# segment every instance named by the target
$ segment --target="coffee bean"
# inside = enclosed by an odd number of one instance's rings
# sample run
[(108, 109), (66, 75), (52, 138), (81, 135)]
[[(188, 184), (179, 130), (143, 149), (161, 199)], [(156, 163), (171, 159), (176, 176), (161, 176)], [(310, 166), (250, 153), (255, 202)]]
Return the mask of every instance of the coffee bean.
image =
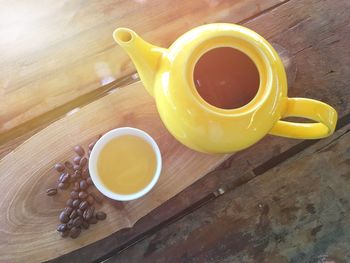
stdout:
[(84, 179), (88, 177), (89, 176), (89, 172), (88, 167), (84, 167), (82, 170), (82, 178), (84, 178)]
[(67, 225), (65, 224), (60, 224), (59, 226), (58, 224), (57, 231), (60, 232), (65, 232), (67, 229)]
[(65, 173), (61, 173), (59, 178), (58, 181), (60, 183), (65, 175), (67, 174)]
[(93, 204), (95, 200), (94, 199), (91, 195), (88, 195), (87, 199), (86, 199), (91, 206)]
[(58, 186), (59, 189), (63, 190), (68, 188), (69, 186), (69, 184), (67, 183), (59, 183)]
[(86, 199), (88, 195), (86, 192), (82, 191), (80, 192), (79, 193), (79, 198), (82, 199)]
[(66, 168), (73, 170), (71, 169), (73, 169), (73, 165), (70, 161), (66, 161), (64, 164)]
[(74, 239), (78, 237), (80, 235), (81, 231), (82, 230), (78, 227), (73, 227), (70, 231), (70, 237)]
[(91, 150), (92, 150), (95, 145), (96, 142), (91, 142), (93, 143), (90, 143), (88, 147), (90, 151)]
[(77, 182), (75, 182), (72, 188), (72, 190), (77, 191), (81, 190), (80, 189), (79, 183)]
[(62, 178), (60, 182), (63, 183), (68, 183), (70, 180), (70, 176), (67, 172)]
[(103, 200), (103, 198), (98, 194), (91, 192), (90, 195), (93, 196), (93, 197), (97, 203), (102, 204)]
[(80, 189), (85, 190), (88, 188), (88, 185), (86, 180), (81, 180), (80, 183)]
[(73, 209), (72, 207), (66, 207), (66, 209), (65, 207), (63, 211), (68, 215), (70, 215), (72, 213)]
[(78, 217), (74, 219), (73, 222), (73, 226), (75, 227), (79, 227), (82, 223), (82, 219), (79, 217)]
[(69, 230), (67, 230), (63, 232), (60, 232), (61, 237), (65, 238), (66, 237), (69, 235)]
[(57, 189), (55, 188), (50, 188), (46, 190), (46, 193), (48, 196), (52, 196), (57, 194)]
[(72, 229), (73, 225), (73, 219), (70, 219), (67, 224), (67, 229)]
[(90, 177), (86, 179), (86, 180), (88, 184), (89, 185), (93, 185), (93, 182), (91, 178)]
[(84, 211), (83, 216), (84, 220), (88, 221), (89, 220), (93, 217), (94, 211), (94, 207), (90, 207), (88, 208)]
[(89, 223), (87, 221), (83, 221), (82, 226), (84, 229), (88, 229), (89, 227)]
[(84, 216), (83, 215), (83, 210), (79, 209), (77, 209), (77, 212), (80, 217)]
[(87, 158), (83, 157), (80, 161), (80, 167), (84, 167), (87, 163)]
[(74, 163), (73, 169), (76, 171), (80, 171), (81, 169), (80, 163), (79, 165), (75, 165)]
[(79, 206), (79, 207), (81, 210), (85, 210), (89, 205), (87, 201), (82, 201)]
[(79, 207), (80, 203), (80, 200), (79, 199), (75, 199), (73, 202), (73, 207), (75, 208)]
[(59, 216), (59, 219), (61, 223), (67, 223), (69, 221), (69, 217), (68, 217), (67, 213), (66, 213), (63, 211), (62, 211)]
[(101, 220), (107, 219), (105, 218), (107, 217), (106, 213), (105, 213), (101, 211), (100, 211), (96, 213), (96, 219)]
[(81, 171), (80, 170), (76, 170), (72, 176), (72, 177), (74, 180), (74, 181), (79, 179), (81, 176)]
[(96, 224), (98, 221), (95, 216), (92, 216), (90, 220), (88, 222), (91, 224)]
[(68, 199), (66, 203), (67, 206), (72, 207), (73, 207), (73, 199)]
[(74, 151), (80, 156), (82, 156), (80, 157), (84, 156), (85, 152), (83, 148), (79, 145), (78, 145), (74, 147)]
[(78, 199), (79, 197), (79, 193), (76, 191), (72, 191), (70, 194), (71, 198), (74, 199)]
[(60, 164), (62, 163), (58, 163), (54, 165), (54, 169), (58, 172), (63, 172), (65, 169), (64, 165)]
[(77, 165), (79, 165), (82, 157), (81, 156), (77, 156), (73, 158), (73, 163)]
[(77, 210), (73, 210), (70, 215), (69, 217), (70, 219), (74, 219), (79, 216)]

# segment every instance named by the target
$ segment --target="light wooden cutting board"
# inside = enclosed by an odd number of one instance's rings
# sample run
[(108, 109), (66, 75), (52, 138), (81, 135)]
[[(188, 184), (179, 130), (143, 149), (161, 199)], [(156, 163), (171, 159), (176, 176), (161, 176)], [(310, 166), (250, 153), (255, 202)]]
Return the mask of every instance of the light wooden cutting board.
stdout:
[[(127, 87), (116, 90), (111, 94), (74, 112), (49, 126), (32, 137), (0, 161), (0, 198), (0, 262), (35, 262), (51, 259), (101, 239), (123, 228), (131, 227), (136, 221), (213, 169), (229, 156), (227, 155), (209, 155), (195, 152), (178, 143), (168, 132), (163, 125), (158, 115), (153, 99), (144, 89), (142, 83), (138, 82)], [(107, 219), (83, 231), (77, 239), (61, 238), (56, 231), (59, 212), (65, 207), (68, 191), (62, 192), (53, 197), (49, 197), (45, 194), (46, 189), (56, 185), (58, 175), (52, 168), (55, 163), (71, 159), (74, 155), (72, 148), (78, 144), (86, 145), (102, 133), (121, 126), (130, 126), (142, 129), (149, 133), (157, 142), (161, 150), (163, 161), (163, 168), (160, 179), (155, 188), (146, 196), (136, 201), (126, 202), (121, 205), (109, 200), (105, 201), (101, 209), (109, 214)]]

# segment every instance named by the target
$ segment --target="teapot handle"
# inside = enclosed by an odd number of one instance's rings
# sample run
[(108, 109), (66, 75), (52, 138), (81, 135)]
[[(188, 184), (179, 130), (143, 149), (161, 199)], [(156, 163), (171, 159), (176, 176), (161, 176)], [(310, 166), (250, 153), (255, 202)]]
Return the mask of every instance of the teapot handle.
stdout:
[(278, 120), (274, 127), (270, 130), (269, 134), (285, 137), (300, 139), (317, 139), (326, 137), (330, 135), (334, 132), (336, 126), (337, 120), (337, 113), (335, 109), (327, 104), (319, 101), (310, 99), (302, 98), (288, 98), (287, 103), (287, 109), (282, 118), (289, 117), (301, 117), (305, 118), (310, 119), (317, 123), (300, 123)]

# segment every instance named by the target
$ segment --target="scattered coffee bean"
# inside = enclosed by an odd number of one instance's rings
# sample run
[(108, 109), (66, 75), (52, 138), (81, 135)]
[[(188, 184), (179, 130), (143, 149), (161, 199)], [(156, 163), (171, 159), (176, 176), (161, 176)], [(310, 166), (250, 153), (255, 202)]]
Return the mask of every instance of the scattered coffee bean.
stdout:
[(88, 195), (87, 199), (86, 199), (91, 206), (93, 204), (95, 200), (94, 199), (91, 195)]
[(90, 225), (91, 224), (96, 224), (98, 221), (95, 216), (92, 216), (90, 220), (88, 221)]
[(67, 174), (65, 173), (61, 173), (59, 178), (58, 181), (60, 183), (65, 175)]
[(79, 145), (78, 145), (74, 147), (74, 151), (80, 156), (83, 157), (85, 153), (84, 149)]
[[(93, 183), (88, 170), (88, 158), (84, 157), (85, 153), (84, 149), (79, 145), (74, 147), (74, 152), (78, 155), (73, 158), (72, 162), (68, 161), (61, 163), (57, 163), (54, 167), (55, 170), (61, 173), (58, 182), (58, 189), (67, 189), (71, 183), (74, 183), (70, 195), (70, 197), (66, 202), (67, 207), (59, 214), (59, 219), (61, 223), (58, 225), (57, 230), (62, 237), (70, 236), (73, 238), (77, 238), (80, 234), (82, 229), (88, 229), (90, 224), (96, 224), (100, 220), (106, 220), (107, 214), (101, 211), (95, 213), (95, 207), (92, 205), (96, 202), (101, 204), (104, 198), (94, 189), (89, 188)], [(51, 188), (46, 191), (48, 196), (57, 194), (57, 188)], [(88, 155), (90, 155), (93, 148), (96, 142), (89, 143)], [(86, 192), (88, 189), (95, 191), (90, 194)]]
[(70, 161), (66, 161), (64, 164), (66, 168), (73, 170), (71, 169), (73, 169), (73, 165)]
[(74, 219), (73, 222), (73, 226), (75, 227), (79, 227), (82, 223), (82, 219), (79, 217), (78, 217)]
[(61, 237), (65, 238), (66, 237), (69, 235), (69, 230), (67, 230), (63, 232), (60, 232)]
[(54, 165), (54, 169), (58, 172), (63, 172), (65, 169), (64, 165), (60, 164), (62, 163), (58, 163)]
[(77, 209), (77, 212), (80, 217), (84, 216), (83, 215), (83, 210), (79, 209)]
[(70, 194), (71, 198), (74, 199), (78, 199), (79, 197), (79, 193), (76, 191), (72, 191)]
[(85, 210), (89, 205), (87, 201), (82, 201), (79, 206), (79, 207), (81, 210)]
[(73, 225), (73, 219), (70, 219), (67, 224), (67, 229), (70, 229), (68, 230), (72, 229)]
[(72, 176), (72, 177), (74, 180), (74, 181), (79, 179), (81, 176), (81, 171), (80, 170), (76, 170)]
[(88, 167), (84, 167), (82, 170), (82, 178), (86, 179), (89, 175), (89, 172)]
[(70, 215), (72, 213), (73, 209), (72, 207), (66, 207), (66, 209), (65, 207), (63, 211), (68, 215)]
[(80, 203), (80, 200), (79, 199), (75, 199), (73, 202), (73, 207), (75, 208), (79, 207)]
[(57, 194), (57, 189), (55, 188), (51, 188), (46, 190), (46, 194), (49, 196), (52, 196)]
[(67, 223), (69, 221), (69, 217), (68, 217), (67, 213), (66, 213), (63, 211), (62, 211), (59, 216), (59, 219), (61, 223)]
[(96, 142), (91, 142), (93, 143), (90, 143), (88, 147), (90, 151), (92, 150)]
[(86, 179), (86, 180), (88, 184), (89, 185), (93, 185), (93, 182), (91, 178), (90, 177)]
[(88, 229), (89, 227), (89, 223), (87, 221), (83, 221), (82, 226), (84, 229)]
[(84, 167), (87, 163), (87, 158), (83, 157), (80, 161), (80, 167)]
[(107, 217), (106, 213), (105, 213), (101, 211), (100, 211), (96, 213), (96, 219), (101, 220), (102, 220), (106, 219), (106, 215)]
[(82, 199), (86, 199), (88, 195), (86, 192), (82, 191), (80, 192), (79, 193), (79, 198)]
[(65, 174), (64, 175), (61, 180), (60, 183), (69, 183), (70, 179), (70, 175), (67, 173)]
[(94, 208), (92, 207), (87, 208), (84, 212), (83, 215), (84, 220), (88, 221), (92, 218), (94, 213)]
[(73, 199), (68, 199), (66, 203), (67, 206), (72, 207), (73, 207)]
[(82, 157), (81, 156), (77, 156), (73, 158), (73, 163), (77, 165), (79, 165)]
[(75, 182), (72, 188), (72, 190), (77, 191), (81, 190), (80, 189), (79, 183), (77, 182)]
[(73, 210), (70, 215), (69, 217), (70, 219), (74, 219), (79, 216), (77, 210)]
[(59, 226), (58, 224), (57, 231), (60, 232), (65, 232), (67, 229), (67, 225), (65, 224), (60, 224)]
[(70, 186), (69, 185), (68, 183), (62, 183), (62, 182), (58, 184), (58, 188), (62, 190), (66, 189)]
[(79, 165), (75, 165), (74, 163), (73, 169), (76, 171), (80, 171), (81, 169), (80, 163)]
[(86, 180), (81, 180), (80, 183), (80, 189), (85, 190), (88, 188), (88, 184)]
[(74, 239), (78, 237), (80, 235), (81, 231), (82, 230), (78, 227), (73, 227), (70, 231), (70, 237)]
[(90, 195), (94, 198), (97, 203), (102, 204), (103, 200), (101, 196), (98, 194), (91, 192)]

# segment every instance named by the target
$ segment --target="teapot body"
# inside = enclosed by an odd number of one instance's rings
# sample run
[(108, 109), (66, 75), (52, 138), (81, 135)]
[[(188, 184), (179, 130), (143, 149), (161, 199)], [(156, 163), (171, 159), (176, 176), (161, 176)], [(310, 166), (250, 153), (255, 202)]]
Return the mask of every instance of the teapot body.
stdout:
[[(285, 70), (280, 57), (271, 45), (262, 37), (250, 29), (234, 24), (218, 23), (204, 25), (190, 30), (179, 38), (167, 49), (155, 46), (143, 40), (132, 30), (125, 28), (117, 28), (113, 34), (115, 40), (129, 55), (134, 63), (142, 81), (145, 87), (154, 98), (161, 118), (170, 133), (183, 144), (195, 150), (208, 153), (229, 153), (241, 150), (250, 146), (268, 134), (301, 139), (317, 139), (327, 137), (334, 132), (337, 120), (337, 113), (334, 108), (320, 101), (303, 98), (287, 98), (287, 80)], [(194, 81), (194, 74), (195, 66), (203, 55), (216, 48), (232, 48), (246, 55), (254, 64), (259, 76), (259, 86), (255, 95), (246, 103), (238, 107), (228, 108), (217, 107), (209, 103), (200, 96)], [(315, 123), (297, 123), (280, 120), (290, 116), (308, 118)], [(216, 67), (220, 70), (221, 64), (217, 63)], [(211, 72), (207, 73), (209, 80)]]
[[(269, 43), (256, 33), (246, 28), (231, 24), (211, 24), (196, 28), (186, 33), (173, 43), (163, 56), (160, 62), (154, 84), (154, 95), (159, 113), (164, 124), (174, 137), (187, 146), (198, 151), (212, 153), (225, 153), (237, 151), (248, 147), (258, 141), (268, 133), (279, 118), (286, 107), (287, 89), (286, 76), (283, 65), (278, 55)], [(201, 56), (211, 50), (220, 47), (229, 47), (239, 50), (248, 56), (255, 64), (259, 73), (260, 82), (257, 94), (250, 102), (240, 108), (230, 109), (224, 109), (216, 107), (208, 103), (201, 97), (196, 89), (193, 78), (194, 67)]]

